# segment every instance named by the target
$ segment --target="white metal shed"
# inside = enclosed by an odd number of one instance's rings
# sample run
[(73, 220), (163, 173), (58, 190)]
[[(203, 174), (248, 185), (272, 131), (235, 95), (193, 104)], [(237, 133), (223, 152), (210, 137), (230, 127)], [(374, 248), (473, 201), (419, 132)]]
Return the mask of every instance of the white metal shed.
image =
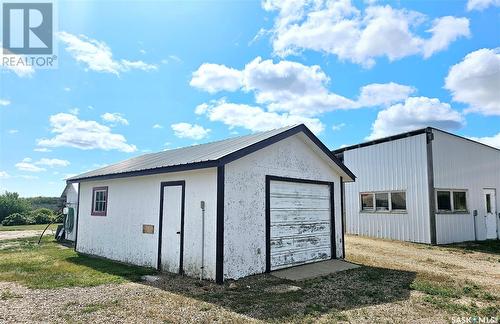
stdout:
[(429, 127), (347, 147), (333, 151), (358, 177), (356, 182), (345, 186), (346, 204), (346, 228), (348, 233), (383, 238), (425, 243), (438, 244), (499, 238), (500, 210), (498, 195), (500, 188), (500, 150), (444, 131)]
[(218, 282), (319, 260), (344, 257), (341, 189), (343, 181), (354, 181), (354, 176), (305, 125), (299, 125), (226, 140), (140, 156), (68, 179), (68, 183), (78, 183), (79, 190), (77, 226), (75, 249), (79, 252), (159, 269), (212, 279)]

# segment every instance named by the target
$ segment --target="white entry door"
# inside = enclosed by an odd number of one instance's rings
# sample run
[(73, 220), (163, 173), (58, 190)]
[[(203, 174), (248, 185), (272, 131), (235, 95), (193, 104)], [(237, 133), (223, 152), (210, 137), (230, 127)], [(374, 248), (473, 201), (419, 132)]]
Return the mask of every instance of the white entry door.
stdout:
[(184, 204), (184, 182), (167, 182), (162, 184), (161, 218), (162, 216), (160, 231), (161, 229), (160, 246), (160, 270), (175, 273), (182, 273), (183, 243), (183, 232)]
[(486, 217), (485, 221), (486, 227), (487, 239), (497, 239), (497, 221), (496, 198), (496, 191), (493, 189), (484, 189), (484, 196), (485, 210), (486, 212), (485, 217)]
[(331, 216), (331, 193), (329, 184), (287, 181), (271, 180), (269, 186), (270, 242), (270, 271), (302, 264), (331, 258)]

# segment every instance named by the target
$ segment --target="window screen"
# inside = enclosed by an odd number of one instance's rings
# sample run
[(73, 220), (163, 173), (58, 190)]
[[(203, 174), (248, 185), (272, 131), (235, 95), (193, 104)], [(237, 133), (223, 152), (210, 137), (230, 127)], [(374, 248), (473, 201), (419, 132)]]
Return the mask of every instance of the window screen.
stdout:
[(438, 210), (445, 211), (451, 211), (451, 198), (450, 191), (437, 191), (437, 202)]
[(361, 198), (362, 210), (372, 210), (374, 209), (373, 202), (373, 194), (361, 194)]
[(389, 206), (388, 193), (377, 193), (375, 194), (376, 206), (376, 210), (388, 210), (389, 208)]
[(454, 211), (465, 211), (467, 210), (466, 197), (466, 192), (453, 192), (453, 207)]
[(391, 195), (391, 209), (394, 210), (406, 210), (406, 196), (405, 192), (392, 192)]

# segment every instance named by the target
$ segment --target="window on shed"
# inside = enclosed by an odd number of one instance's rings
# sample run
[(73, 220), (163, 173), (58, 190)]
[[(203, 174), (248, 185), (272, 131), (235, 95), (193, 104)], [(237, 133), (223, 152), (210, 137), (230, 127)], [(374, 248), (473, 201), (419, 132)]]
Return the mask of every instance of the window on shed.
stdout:
[(362, 192), (361, 197), (362, 210), (367, 210), (371, 211), (374, 210), (373, 199), (374, 198), (373, 194), (363, 193)]
[(491, 194), (486, 194), (486, 212), (488, 213), (492, 213), (491, 202)]
[(108, 187), (94, 187), (93, 189), (92, 206), (92, 210), (91, 215), (98, 216), (106, 216), (107, 209), (108, 191)]
[(451, 196), (450, 191), (437, 191), (437, 206), (439, 211), (452, 211), (451, 204)]
[(391, 192), (391, 209), (394, 210), (406, 210), (406, 193), (404, 192)]
[(376, 210), (379, 211), (389, 210), (389, 197), (388, 193), (376, 193), (375, 196), (376, 206)]
[(466, 192), (460, 191), (454, 191), (453, 194), (453, 207), (454, 211), (465, 211), (467, 210), (466, 197)]

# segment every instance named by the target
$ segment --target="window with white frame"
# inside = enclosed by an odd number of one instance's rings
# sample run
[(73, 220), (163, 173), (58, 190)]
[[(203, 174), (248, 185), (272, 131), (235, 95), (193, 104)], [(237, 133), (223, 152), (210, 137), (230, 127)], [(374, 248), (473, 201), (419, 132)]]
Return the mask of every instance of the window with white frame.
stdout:
[(456, 212), (454, 213), (466, 212), (468, 211), (467, 204), (467, 194), (466, 190), (447, 190), (438, 189), (436, 192), (436, 197), (437, 211), (440, 212)]
[(406, 191), (388, 191), (386, 192), (365, 192), (360, 194), (361, 208), (362, 211), (374, 212), (406, 212)]
[(106, 216), (107, 210), (108, 191), (108, 187), (94, 187), (92, 193), (93, 193), (92, 200), (92, 210), (91, 215), (96, 216)]

